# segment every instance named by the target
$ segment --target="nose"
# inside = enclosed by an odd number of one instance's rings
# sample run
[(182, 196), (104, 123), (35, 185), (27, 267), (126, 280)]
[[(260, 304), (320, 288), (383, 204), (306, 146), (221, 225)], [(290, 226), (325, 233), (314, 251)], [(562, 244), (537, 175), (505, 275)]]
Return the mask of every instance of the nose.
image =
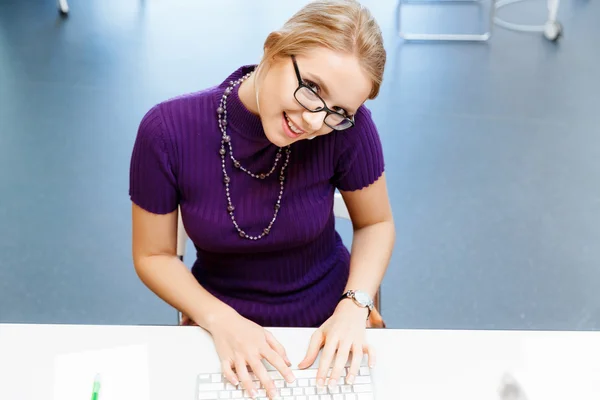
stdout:
[(304, 121), (309, 125), (311, 132), (315, 132), (321, 129), (326, 114), (325, 111), (314, 113), (308, 111), (304, 111), (302, 116)]

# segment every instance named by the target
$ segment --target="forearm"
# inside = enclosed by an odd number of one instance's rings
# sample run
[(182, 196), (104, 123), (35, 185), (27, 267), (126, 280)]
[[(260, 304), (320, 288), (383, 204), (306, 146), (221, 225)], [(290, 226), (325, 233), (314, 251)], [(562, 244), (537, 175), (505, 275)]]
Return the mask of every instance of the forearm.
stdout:
[(358, 229), (354, 233), (351, 252), (350, 271), (349, 278), (345, 290), (354, 290), (359, 289), (366, 292), (373, 298), (377, 292), (389, 263), (391, 256), (395, 239), (395, 230), (393, 220), (381, 222)]
[(176, 256), (162, 255), (155, 255), (142, 258), (135, 263), (136, 272), (144, 284), (158, 296), (169, 304), (182, 312), (203, 328), (210, 332), (213, 325), (227, 315), (236, 313), (233, 309), (215, 297), (200, 285), (190, 271)]

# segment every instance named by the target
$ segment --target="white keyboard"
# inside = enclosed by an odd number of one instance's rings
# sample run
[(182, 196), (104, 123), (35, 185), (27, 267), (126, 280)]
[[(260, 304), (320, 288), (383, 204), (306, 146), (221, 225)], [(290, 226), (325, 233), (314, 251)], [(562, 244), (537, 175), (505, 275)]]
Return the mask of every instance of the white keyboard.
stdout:
[[(270, 370), (269, 373), (279, 393), (277, 399), (286, 400), (375, 400), (370, 368), (365, 364), (361, 365), (359, 373), (355, 378), (354, 383), (350, 385), (345, 383), (345, 377), (348, 372), (348, 366), (344, 369), (335, 388), (330, 388), (327, 380), (324, 388), (316, 388), (316, 376), (318, 369), (316, 362), (314, 368), (302, 369), (291, 369), (296, 379), (293, 383), (286, 382), (278, 371)], [(228, 382), (221, 373), (202, 373), (198, 375), (197, 394), (197, 400), (244, 399), (250, 399), (249, 393), (239, 384), (235, 386)], [(257, 400), (269, 400), (263, 385), (251, 372), (250, 374), (258, 390)]]

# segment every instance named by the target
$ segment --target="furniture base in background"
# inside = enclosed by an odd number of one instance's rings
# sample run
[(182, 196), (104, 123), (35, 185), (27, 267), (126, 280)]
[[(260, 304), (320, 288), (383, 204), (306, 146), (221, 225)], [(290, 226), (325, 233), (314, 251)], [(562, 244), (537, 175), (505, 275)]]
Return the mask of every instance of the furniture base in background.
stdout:
[(68, 1), (66, 0), (57, 0), (58, 9), (60, 14), (63, 16), (67, 16), (69, 11)]
[(415, 5), (417, 4), (425, 6), (432, 4), (463, 4), (468, 3), (481, 4), (483, 0), (400, 0), (398, 7), (397, 20), (398, 22), (399, 36), (405, 40), (410, 41), (477, 41), (482, 42), (487, 41), (491, 38), (493, 25), (495, 24), (504, 28), (521, 32), (538, 32), (543, 33), (546, 38), (551, 41), (557, 41), (562, 34), (563, 30), (562, 25), (556, 20), (559, 7), (560, 0), (547, 0), (547, 4), (548, 14), (546, 23), (542, 25), (532, 25), (516, 24), (508, 22), (496, 16), (496, 11), (502, 7), (512, 4), (518, 3), (527, 0), (491, 0), (489, 16), (486, 31), (481, 33), (471, 34), (441, 33), (436, 34), (418, 33), (410, 33), (402, 30), (402, 5), (407, 4)]

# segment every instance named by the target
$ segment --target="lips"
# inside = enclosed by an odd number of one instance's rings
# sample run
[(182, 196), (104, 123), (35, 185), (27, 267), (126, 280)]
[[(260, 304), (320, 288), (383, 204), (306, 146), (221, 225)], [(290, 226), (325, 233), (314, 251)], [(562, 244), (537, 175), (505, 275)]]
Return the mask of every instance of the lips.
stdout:
[(296, 136), (299, 136), (305, 133), (307, 133), (299, 127), (289, 118), (285, 112), (283, 113), (285, 121), (285, 122), (290, 131)]

